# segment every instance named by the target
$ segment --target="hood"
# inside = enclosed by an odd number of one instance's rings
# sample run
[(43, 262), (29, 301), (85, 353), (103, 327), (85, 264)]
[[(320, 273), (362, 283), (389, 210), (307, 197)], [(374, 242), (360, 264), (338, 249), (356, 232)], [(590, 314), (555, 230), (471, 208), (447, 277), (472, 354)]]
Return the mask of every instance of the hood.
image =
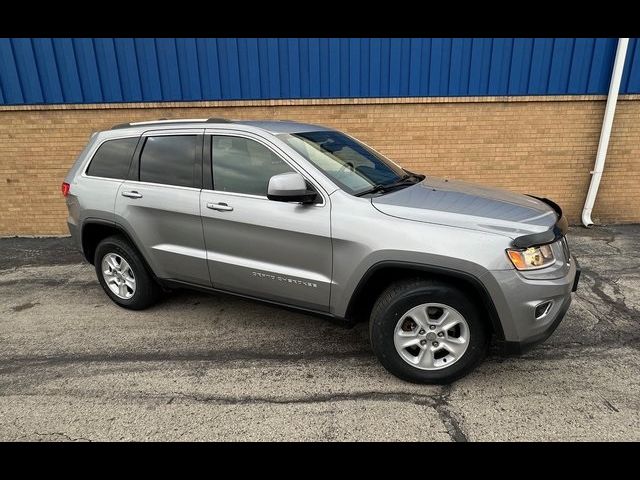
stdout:
[(373, 206), (381, 212), (388, 215), (416, 221), (462, 227), (502, 234), (512, 237), (541, 232), (551, 229), (559, 218), (551, 206), (538, 199), (500, 189), (480, 186), (465, 182), (432, 177), (428, 177), (418, 184), (371, 199)]

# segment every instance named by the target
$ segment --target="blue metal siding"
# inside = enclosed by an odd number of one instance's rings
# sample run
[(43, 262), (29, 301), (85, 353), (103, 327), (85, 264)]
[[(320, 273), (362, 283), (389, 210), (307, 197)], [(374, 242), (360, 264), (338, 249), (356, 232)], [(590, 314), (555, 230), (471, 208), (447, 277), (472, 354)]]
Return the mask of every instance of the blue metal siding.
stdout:
[[(128, 39), (0, 38), (0, 104), (80, 103), (241, 99), (516, 95), (606, 94), (617, 44), (617, 39), (569, 38), (464, 38), (460, 39), (440, 38), (359, 38), (349, 39), (327, 38), (262, 39), (248, 38), (195, 39), (187, 38)], [(637, 39), (631, 39), (621, 86), (621, 93), (640, 93), (640, 52)]]

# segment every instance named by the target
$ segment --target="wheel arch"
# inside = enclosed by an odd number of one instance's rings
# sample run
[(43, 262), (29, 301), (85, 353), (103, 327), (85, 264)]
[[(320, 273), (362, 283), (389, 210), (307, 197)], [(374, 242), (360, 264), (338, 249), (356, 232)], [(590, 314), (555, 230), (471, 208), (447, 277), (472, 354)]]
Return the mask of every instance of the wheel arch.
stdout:
[(496, 307), (488, 291), (482, 282), (475, 276), (467, 272), (439, 266), (421, 264), (403, 261), (382, 261), (371, 266), (365, 273), (357, 285), (347, 307), (345, 318), (351, 321), (357, 321), (368, 316), (378, 295), (391, 283), (406, 277), (418, 275), (451, 283), (461, 288), (473, 296), (476, 301), (485, 309), (490, 321), (490, 326), (493, 332), (499, 340), (504, 339), (504, 333)]
[(130, 235), (124, 227), (115, 222), (97, 218), (87, 218), (82, 224), (80, 239), (83, 254), (85, 258), (90, 264), (94, 264), (94, 259), (96, 247), (103, 239), (113, 235), (122, 235), (139, 254), (149, 273), (155, 278), (155, 274), (151, 268), (149, 263), (143, 252), (143, 250), (139, 248), (132, 235)]

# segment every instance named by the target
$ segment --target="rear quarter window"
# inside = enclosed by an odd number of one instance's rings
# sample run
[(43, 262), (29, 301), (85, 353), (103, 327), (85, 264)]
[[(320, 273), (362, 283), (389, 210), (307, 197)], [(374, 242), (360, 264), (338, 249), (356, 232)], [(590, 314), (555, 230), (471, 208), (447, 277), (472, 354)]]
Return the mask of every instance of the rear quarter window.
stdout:
[(134, 152), (138, 142), (138, 136), (132, 138), (128, 138), (108, 140), (101, 145), (96, 152), (93, 157), (85, 174), (92, 176), (119, 179), (126, 179)]

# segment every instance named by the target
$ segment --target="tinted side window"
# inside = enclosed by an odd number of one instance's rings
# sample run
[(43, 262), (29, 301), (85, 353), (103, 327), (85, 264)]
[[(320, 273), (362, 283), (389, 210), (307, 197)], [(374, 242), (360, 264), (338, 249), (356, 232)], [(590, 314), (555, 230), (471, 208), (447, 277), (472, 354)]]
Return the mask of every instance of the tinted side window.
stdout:
[(127, 178), (128, 171), (130, 166), (131, 160), (139, 138), (128, 138), (109, 140), (103, 143), (98, 149), (92, 159), (86, 173), (87, 175), (110, 178), (121, 179)]
[(293, 171), (282, 159), (266, 147), (255, 141), (244, 138), (228, 136), (214, 136), (212, 143), (213, 171), (213, 182), (215, 190), (263, 196), (267, 196), (268, 182), (272, 175)]
[(177, 135), (173, 136), (167, 136), (147, 137), (140, 158), (140, 181), (190, 187), (194, 186), (194, 172), (196, 156), (197, 135)]

